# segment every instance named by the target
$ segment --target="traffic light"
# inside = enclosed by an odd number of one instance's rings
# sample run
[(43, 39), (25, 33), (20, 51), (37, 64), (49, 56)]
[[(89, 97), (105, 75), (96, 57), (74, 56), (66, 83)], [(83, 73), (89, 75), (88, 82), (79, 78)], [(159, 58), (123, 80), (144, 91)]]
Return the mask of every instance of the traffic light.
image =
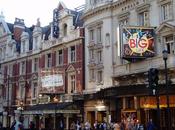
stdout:
[(155, 68), (150, 68), (148, 72), (148, 77), (149, 87), (154, 89), (155, 88), (158, 86), (158, 82), (159, 78), (158, 73), (159, 75), (159, 70)]

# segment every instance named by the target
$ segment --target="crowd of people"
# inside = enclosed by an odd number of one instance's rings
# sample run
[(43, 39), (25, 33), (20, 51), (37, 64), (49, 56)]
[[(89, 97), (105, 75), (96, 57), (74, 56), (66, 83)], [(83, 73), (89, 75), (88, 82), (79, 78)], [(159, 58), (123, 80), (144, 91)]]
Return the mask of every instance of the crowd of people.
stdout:
[(104, 121), (102, 122), (98, 122), (97, 119), (93, 125), (92, 127), (91, 125), (87, 120), (85, 123), (81, 122), (83, 123), (77, 122), (78, 123), (72, 122), (72, 123), (70, 127), (70, 130), (155, 130), (157, 129), (155, 125), (152, 120), (151, 118), (150, 121), (144, 126), (145, 125), (141, 124), (139, 120), (133, 121), (135, 120), (129, 121), (127, 121), (127, 122), (123, 120), (121, 121), (119, 121), (108, 123)]
[[(142, 125), (139, 120), (133, 121), (135, 120), (130, 120), (124, 121), (126, 120), (119, 121), (108, 123), (104, 121), (103, 122), (99, 122), (96, 120), (92, 126), (89, 121), (83, 122), (76, 121), (75, 123), (74, 121), (70, 124), (69, 129), (72, 130), (144, 130), (144, 128), (146, 128), (146, 130), (155, 130), (157, 129), (151, 118), (145, 127)], [(23, 123), (23, 119), (21, 118), (20, 117), (18, 121), (14, 120), (11, 126), (10, 130), (24, 130)], [(64, 130), (64, 124), (62, 120), (59, 123), (59, 130)], [(35, 129), (35, 125), (34, 122), (31, 121), (29, 127), (30, 125), (30, 130), (34, 130)]]

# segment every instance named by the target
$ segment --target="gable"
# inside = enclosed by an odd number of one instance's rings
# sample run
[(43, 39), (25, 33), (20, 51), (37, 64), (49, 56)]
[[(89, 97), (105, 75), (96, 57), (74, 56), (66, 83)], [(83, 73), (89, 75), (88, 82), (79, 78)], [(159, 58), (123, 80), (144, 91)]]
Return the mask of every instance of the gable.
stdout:
[(11, 33), (10, 32), (9, 28), (7, 24), (4, 20), (0, 14), (0, 37), (4, 35)]
[(67, 69), (66, 73), (67, 72), (74, 72), (75, 70), (74, 66), (72, 65), (70, 65)]
[(66, 8), (65, 4), (63, 2), (59, 2), (58, 9), (60, 11)]
[(156, 29), (156, 33), (159, 34), (171, 33), (171, 32), (175, 31), (175, 26), (167, 23), (163, 23), (163, 24), (159, 26), (160, 27)]

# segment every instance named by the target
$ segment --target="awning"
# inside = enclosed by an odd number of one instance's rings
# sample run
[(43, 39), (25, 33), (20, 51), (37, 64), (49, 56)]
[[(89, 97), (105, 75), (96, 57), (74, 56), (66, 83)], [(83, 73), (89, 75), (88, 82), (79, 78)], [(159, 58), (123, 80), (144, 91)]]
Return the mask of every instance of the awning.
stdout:
[(27, 108), (26, 110), (50, 110), (63, 109), (69, 106), (73, 105), (73, 103), (71, 102), (64, 102), (60, 103), (54, 103), (40, 104), (34, 105)]
[(76, 104), (74, 104), (71, 102), (63, 102), (61, 103), (56, 103), (40, 104), (34, 105), (29, 107), (22, 111), (22, 114), (45, 114), (60, 113), (80, 113), (80, 110), (78, 110)]

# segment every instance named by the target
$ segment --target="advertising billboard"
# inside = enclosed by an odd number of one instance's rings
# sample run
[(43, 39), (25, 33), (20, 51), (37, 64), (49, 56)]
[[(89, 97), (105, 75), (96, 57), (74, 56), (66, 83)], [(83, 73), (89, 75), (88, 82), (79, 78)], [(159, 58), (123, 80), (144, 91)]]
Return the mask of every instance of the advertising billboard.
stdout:
[(154, 56), (154, 46), (155, 42), (154, 37), (154, 28), (150, 28), (136, 27), (123, 27), (122, 30), (122, 57), (126, 59), (132, 59), (145, 58)]
[(61, 71), (55, 68), (51, 68), (53, 69), (42, 69), (40, 73), (40, 84), (41, 88), (40, 93), (47, 93), (45, 94), (54, 93), (63, 93), (65, 92), (64, 85), (64, 73)]

